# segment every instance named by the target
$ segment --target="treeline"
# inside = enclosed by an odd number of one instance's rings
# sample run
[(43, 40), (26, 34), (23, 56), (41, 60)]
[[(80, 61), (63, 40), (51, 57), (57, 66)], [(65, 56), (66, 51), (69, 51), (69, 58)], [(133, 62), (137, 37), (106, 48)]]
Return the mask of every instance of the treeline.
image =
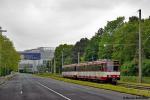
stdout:
[[(78, 63), (78, 55), (80, 55), (80, 62), (91, 61), (97, 60), (100, 59), (114, 59), (119, 60), (122, 66), (121, 67), (121, 74), (124, 75), (138, 75), (138, 30), (139, 26), (138, 19), (136, 16), (131, 16), (133, 17), (130, 17), (128, 22), (124, 22), (125, 18), (123, 17), (118, 17), (117, 19), (110, 21), (108, 21), (106, 26), (104, 28), (100, 28), (91, 39), (83, 38), (74, 45), (72, 45), (62, 44), (57, 47), (56, 48), (55, 52), (55, 56), (57, 72), (61, 72), (61, 68), (62, 64), (61, 59), (62, 61), (62, 51), (63, 53), (63, 58), (64, 64)], [(143, 62), (142, 66), (143, 72), (143, 76), (150, 76), (150, 19), (142, 19), (141, 23), (142, 43), (142, 56)]]
[(2, 35), (2, 33), (0, 33), (0, 76), (2, 76), (10, 74), (11, 71), (17, 71), (18, 67), (18, 63), (20, 58), (19, 54), (17, 53), (14, 47), (12, 42), (5, 36)]

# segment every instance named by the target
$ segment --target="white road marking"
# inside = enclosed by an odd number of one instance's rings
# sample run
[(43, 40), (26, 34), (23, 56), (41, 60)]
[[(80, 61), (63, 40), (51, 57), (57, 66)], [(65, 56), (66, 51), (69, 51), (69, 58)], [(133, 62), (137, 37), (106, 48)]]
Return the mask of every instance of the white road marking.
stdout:
[(23, 94), (23, 93), (22, 89), (20, 93)]
[(48, 87), (44, 85), (39, 82), (37, 82), (38, 84), (46, 88), (51, 91), (64, 98), (67, 100), (71, 100), (71, 99), (59, 93)]

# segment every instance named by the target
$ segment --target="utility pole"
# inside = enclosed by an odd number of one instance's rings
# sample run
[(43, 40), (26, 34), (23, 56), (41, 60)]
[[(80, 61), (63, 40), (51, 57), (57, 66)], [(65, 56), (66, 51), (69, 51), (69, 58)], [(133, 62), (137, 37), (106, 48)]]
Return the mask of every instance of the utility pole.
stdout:
[(55, 55), (54, 57), (54, 75), (56, 72), (56, 66), (55, 59)]
[[(7, 32), (7, 30), (2, 30), (2, 27), (0, 25), (0, 37), (2, 34), (2, 32)], [(1, 53), (2, 45), (0, 43), (0, 64), (1, 62)], [(0, 66), (1, 70), (0, 69), (1, 75), (2, 77), (2, 66)], [(1, 40), (0, 42), (2, 42)]]
[(80, 52), (78, 52), (78, 65), (80, 62)]
[(64, 62), (63, 55), (63, 49), (62, 52), (62, 67), (60, 68), (60, 72), (61, 74), (61, 68), (64, 68), (63, 67)]
[(51, 63), (49, 59), (48, 64), (48, 71), (50, 74), (51, 70)]
[(138, 68), (139, 66), (139, 83), (143, 82), (142, 81), (142, 56), (141, 49), (142, 51), (141, 46), (141, 9), (137, 10), (139, 11), (139, 63)]
[(50, 60), (50, 64), (51, 72), (52, 74), (52, 60)]

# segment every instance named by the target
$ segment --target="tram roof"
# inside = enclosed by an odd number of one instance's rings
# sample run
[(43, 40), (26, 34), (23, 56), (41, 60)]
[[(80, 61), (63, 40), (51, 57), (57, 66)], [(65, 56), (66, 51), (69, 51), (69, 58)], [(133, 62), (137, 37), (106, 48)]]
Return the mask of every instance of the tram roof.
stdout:
[[(68, 67), (81, 66), (87, 66), (94, 65), (105, 64), (109, 62), (114, 62), (110, 60), (102, 60), (100, 61), (99, 59), (98, 61), (84, 62), (85, 63), (73, 64), (65, 65), (62, 67)], [(115, 59), (115, 61), (116, 61), (116, 60)]]

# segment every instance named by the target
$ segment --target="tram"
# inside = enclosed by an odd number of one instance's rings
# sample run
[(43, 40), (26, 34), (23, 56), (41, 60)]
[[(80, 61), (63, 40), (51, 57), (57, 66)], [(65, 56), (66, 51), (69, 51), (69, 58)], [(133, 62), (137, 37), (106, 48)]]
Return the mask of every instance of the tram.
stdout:
[(120, 66), (119, 61), (115, 60), (96, 60), (98, 61), (87, 62), (83, 63), (75, 64), (64, 65), (62, 69), (62, 76), (64, 77), (78, 79), (84, 79), (97, 80), (109, 82), (113, 84), (116, 84), (118, 79), (119, 81), (120, 79)]

